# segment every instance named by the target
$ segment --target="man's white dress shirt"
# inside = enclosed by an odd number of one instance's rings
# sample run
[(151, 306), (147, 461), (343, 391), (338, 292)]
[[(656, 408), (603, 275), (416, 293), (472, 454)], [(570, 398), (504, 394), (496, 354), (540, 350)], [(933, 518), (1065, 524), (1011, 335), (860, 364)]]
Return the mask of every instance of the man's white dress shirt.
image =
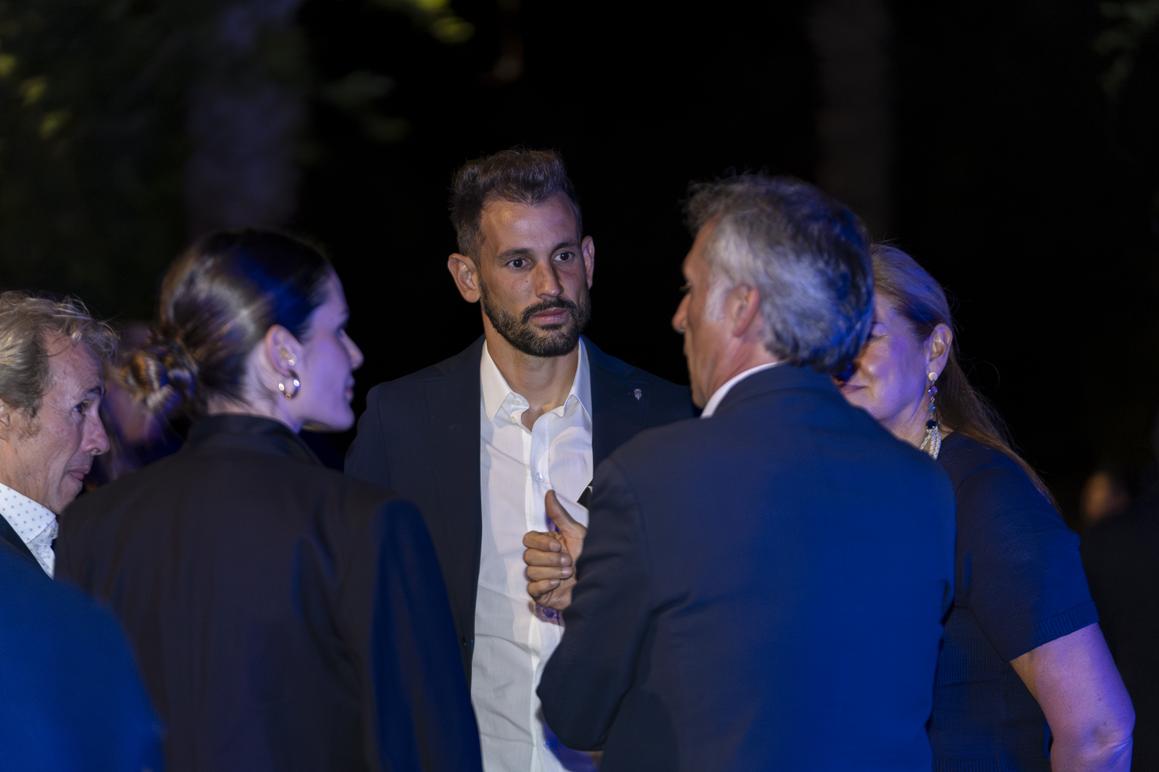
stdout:
[(594, 768), (589, 756), (562, 747), (543, 722), (536, 690), (545, 662), (560, 641), (563, 631), (559, 616), (537, 609), (527, 593), (522, 538), (528, 530), (549, 530), (544, 501), (546, 492), (553, 489), (568, 512), (586, 526), (587, 510), (575, 503), (593, 476), (591, 390), (586, 351), (581, 340), (576, 374), (564, 404), (538, 417), (529, 431), (520, 418), (529, 405), (526, 399), (512, 391), (484, 345), (480, 366), (481, 382), (480, 447), (482, 531), (480, 567), (475, 612), (475, 631), (471, 692), (479, 727), (486, 771), (551, 772)]
[(58, 522), (55, 514), (49, 509), (0, 482), (0, 513), (32, 553), (44, 571), (51, 577), (54, 569), (54, 554), (52, 544), (58, 533)]

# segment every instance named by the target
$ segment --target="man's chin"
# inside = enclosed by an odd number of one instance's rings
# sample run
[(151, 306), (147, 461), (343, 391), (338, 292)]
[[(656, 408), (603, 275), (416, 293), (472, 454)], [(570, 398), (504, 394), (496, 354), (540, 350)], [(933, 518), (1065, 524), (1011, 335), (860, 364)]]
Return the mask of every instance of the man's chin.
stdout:
[(525, 334), (532, 331), (528, 328), (524, 328), (524, 334), (511, 336), (505, 335), (501, 329), (500, 332), (508, 343), (520, 352), (528, 355), (546, 358), (569, 355), (577, 348), (579, 337), (579, 332), (573, 325), (556, 325), (552, 327), (536, 328), (533, 334)]
[(570, 337), (562, 339), (538, 339), (535, 344), (522, 349), (524, 353), (546, 358), (565, 356), (574, 352), (578, 344), (578, 337)]

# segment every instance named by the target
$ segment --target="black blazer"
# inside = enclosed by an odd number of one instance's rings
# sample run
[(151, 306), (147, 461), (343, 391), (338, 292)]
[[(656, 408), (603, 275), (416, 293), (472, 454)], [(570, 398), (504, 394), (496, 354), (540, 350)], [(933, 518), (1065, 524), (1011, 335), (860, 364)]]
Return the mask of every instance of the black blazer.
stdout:
[(954, 564), (953, 490), (934, 461), (889, 435), (868, 414), (849, 405), (826, 376), (784, 364), (737, 382), (711, 418), (685, 421), (642, 433), (607, 459), (596, 473), (589, 528), (562, 642), (547, 664), (538, 690), (547, 722), (569, 748), (604, 748), (602, 772), (621, 770), (930, 770), (931, 754), (926, 732), (942, 618), (951, 601)]
[(151, 706), (124, 634), (112, 616), (76, 590), (52, 581), (33, 560), (32, 564), (6, 549), (0, 549), (0, 688), (0, 767), (6, 770), (42, 770), (50, 772), (73, 770), (108, 770), (112, 772), (137, 772), (161, 769), (161, 727)]
[(0, 550), (20, 558), (40, 568), (39, 563), (29, 548), (21, 539), (6, 519), (0, 516)]
[[(479, 373), (483, 341), (481, 337), (466, 350), (433, 366), (372, 388), (346, 463), (346, 473), (390, 488), (418, 504), (433, 539), (449, 594), (466, 674), (470, 677), (477, 586), (481, 544), (480, 415), (481, 386)], [(614, 449), (643, 429), (688, 417), (694, 413), (688, 389), (666, 381), (609, 356), (585, 339), (591, 378), (593, 426), (593, 460), (596, 465)]]
[(248, 416), (214, 416), (196, 422), (182, 451), (81, 498), (65, 512), (57, 550), (57, 573), (107, 602), (121, 618), (138, 653), (149, 689), (169, 731), (166, 751), (169, 770), (479, 770), (479, 744), (465, 679), (457, 666), (457, 647), (436, 560), (420, 516), (411, 504), (321, 466), (298, 437), (276, 421)]

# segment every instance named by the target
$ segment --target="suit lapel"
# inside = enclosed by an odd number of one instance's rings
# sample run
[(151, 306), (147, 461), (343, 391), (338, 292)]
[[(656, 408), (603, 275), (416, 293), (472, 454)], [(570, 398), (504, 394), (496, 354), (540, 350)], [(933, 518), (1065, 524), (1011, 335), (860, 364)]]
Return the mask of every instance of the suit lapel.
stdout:
[(39, 564), (35, 557), (28, 547), (19, 537), (6, 519), (0, 516), (0, 548), (7, 548), (28, 560), (39, 568)]
[(731, 388), (717, 407), (714, 415), (727, 414), (739, 409), (748, 401), (792, 391), (808, 391), (833, 396), (837, 391), (831, 377), (817, 372), (809, 368), (787, 364), (783, 364), (752, 374), (742, 379)]
[(461, 630), (472, 630), (479, 568), (481, 541), (480, 428), (480, 392), (479, 369), (482, 343), (481, 339), (450, 362), (441, 378), (431, 379), (426, 388), (428, 418), (427, 425), (433, 428), (426, 442), (431, 443), (429, 456), (434, 464), (431, 472), (439, 489), (440, 509), (443, 521), (432, 529), (432, 537), (453, 579), (447, 589)]
[(600, 463), (618, 447), (648, 426), (649, 396), (643, 379), (633, 379), (633, 369), (605, 354), (586, 338), (584, 339), (591, 379), (593, 426), (593, 466), (598, 467)]

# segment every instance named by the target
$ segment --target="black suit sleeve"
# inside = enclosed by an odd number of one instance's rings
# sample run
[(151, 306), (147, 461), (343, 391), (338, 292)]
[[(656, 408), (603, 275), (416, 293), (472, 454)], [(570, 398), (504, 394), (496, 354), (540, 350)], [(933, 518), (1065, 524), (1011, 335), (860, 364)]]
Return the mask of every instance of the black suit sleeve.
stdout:
[(571, 606), (565, 611), (565, 632), (561, 643), (547, 665), (538, 690), (547, 723), (567, 746), (587, 750), (601, 748), (633, 679), (641, 646), (649, 623), (649, 561), (642, 520), (636, 500), (616, 462), (608, 460), (597, 470), (588, 535), (577, 568), (577, 582)]
[(381, 406), (386, 398), (381, 384), (370, 391), (367, 398), (367, 408), (359, 419), (356, 436), (350, 447), (346, 457), (345, 472), (351, 476), (390, 489), (391, 483), (386, 448), (386, 429), (382, 422)]
[(365, 533), (356, 534), (356, 556), (343, 583), (343, 615), (347, 639), (354, 643), (357, 676), (366, 687), (363, 715), (367, 717), (366, 754), (377, 770), (480, 770), (481, 764), (478, 733), (460, 657), (444, 584), (429, 536), (417, 510), (408, 502), (396, 500), (386, 503), (367, 523)]

